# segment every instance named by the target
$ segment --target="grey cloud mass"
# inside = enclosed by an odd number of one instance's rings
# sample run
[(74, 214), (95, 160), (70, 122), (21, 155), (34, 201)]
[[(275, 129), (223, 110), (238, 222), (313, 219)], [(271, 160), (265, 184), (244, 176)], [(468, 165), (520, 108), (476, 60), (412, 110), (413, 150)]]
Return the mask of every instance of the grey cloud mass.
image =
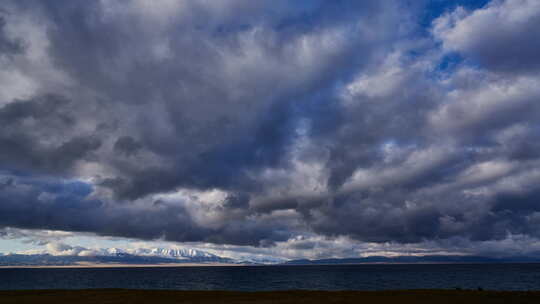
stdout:
[(5, 29), (6, 23), (5, 19), (4, 18), (0, 18), (0, 53), (2, 56), (6, 56), (12, 54), (19, 53), (23, 51), (23, 46), (20, 40), (14, 39), (9, 38), (11, 37), (7, 37)]
[[(151, 240), (262, 247), (249, 250), (283, 250), (285, 256), (294, 256), (295, 250), (318, 250), (313, 257), (326, 257), (332, 246), (339, 246), (338, 256), (388, 250), (388, 243), (403, 249), (418, 243), (429, 252), (437, 247), (468, 252), (477, 244), (486, 252), (499, 252), (513, 243), (540, 239), (540, 124), (540, 42), (540, 4), (533, 0), (493, 0), (481, 8), (451, 7), (422, 29), (423, 4), (403, 1), (157, 1), (7, 1), (0, 3), (0, 183), (0, 227), (56, 230)], [(328, 245), (329, 240), (346, 240), (345, 245)]]
[(535, 37), (540, 36), (540, 19), (539, 15), (540, 7), (539, 2), (532, 0), (522, 0), (518, 1), (493, 1), (484, 8), (480, 10), (469, 12), (462, 9), (458, 9), (437, 20), (434, 27), (434, 33), (442, 40), (444, 47), (448, 50), (460, 52), (484, 66), (499, 72), (513, 72), (522, 73), (536, 71), (540, 68), (540, 60), (537, 55), (540, 43)]

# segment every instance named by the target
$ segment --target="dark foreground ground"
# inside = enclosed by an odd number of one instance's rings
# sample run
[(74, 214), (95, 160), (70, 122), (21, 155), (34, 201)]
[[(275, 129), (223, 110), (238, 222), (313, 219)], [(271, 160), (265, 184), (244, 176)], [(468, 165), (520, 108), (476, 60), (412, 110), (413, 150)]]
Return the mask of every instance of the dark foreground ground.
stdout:
[(0, 304), (23, 303), (73, 303), (77, 304), (92, 303), (180, 303), (292, 303), (375, 303), (379, 304), (390, 303), (394, 304), (417, 303), (515, 303), (540, 303), (540, 291), (530, 292), (503, 292), (481, 291), (439, 290), (391, 291), (289, 291), (265, 292), (235, 292), (213, 291), (178, 291), (156, 290), (137, 290), (106, 289), (102, 290), (44, 290), (22, 291), (0, 291)]

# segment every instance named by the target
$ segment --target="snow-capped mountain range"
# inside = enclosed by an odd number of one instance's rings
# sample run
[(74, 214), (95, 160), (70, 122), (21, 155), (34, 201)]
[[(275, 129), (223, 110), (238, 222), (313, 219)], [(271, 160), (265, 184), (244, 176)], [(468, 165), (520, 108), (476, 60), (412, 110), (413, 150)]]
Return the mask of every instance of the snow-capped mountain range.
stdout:
[(135, 250), (132, 254), (144, 256), (155, 256), (171, 258), (182, 259), (194, 259), (192, 258), (201, 259), (211, 259), (222, 258), (218, 256), (204, 251), (193, 249), (178, 249), (160, 248), (156, 248), (148, 249), (144, 248)]
[(112, 264), (156, 264), (179, 263), (211, 263), (234, 264), (274, 264), (282, 262), (284, 260), (263, 256), (244, 256), (238, 259), (223, 257), (204, 251), (196, 249), (184, 248), (148, 248), (126, 249), (112, 248), (93, 250), (89, 250), (85, 248), (76, 248), (67, 246), (69, 248), (62, 247), (63, 251), (47, 251), (30, 253), (6, 254), (0, 255), (0, 266), (30, 266), (53, 265), (74, 265), (83, 263)]
[(224, 258), (208, 252), (196, 249), (188, 248), (141, 248), (124, 250), (116, 248), (110, 248), (106, 250), (106, 256), (133, 256), (151, 258), (160, 258), (176, 260), (183, 262), (233, 262), (233, 259)]

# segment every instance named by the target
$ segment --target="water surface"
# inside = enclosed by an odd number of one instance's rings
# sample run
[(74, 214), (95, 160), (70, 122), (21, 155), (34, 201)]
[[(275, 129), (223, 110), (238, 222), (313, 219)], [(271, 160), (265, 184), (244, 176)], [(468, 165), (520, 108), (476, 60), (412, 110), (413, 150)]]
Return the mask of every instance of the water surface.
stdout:
[(0, 269), (0, 289), (73, 289), (106, 288), (201, 290), (226, 290), (249, 291), (305, 289), (314, 290), (376, 290), (399, 289), (452, 289), (456, 288), (473, 289), (480, 287), (487, 290), (540, 290), (540, 264), (436, 264), (384, 265), (378, 265), (280, 266), (184, 267), (113, 268), (84, 268)]

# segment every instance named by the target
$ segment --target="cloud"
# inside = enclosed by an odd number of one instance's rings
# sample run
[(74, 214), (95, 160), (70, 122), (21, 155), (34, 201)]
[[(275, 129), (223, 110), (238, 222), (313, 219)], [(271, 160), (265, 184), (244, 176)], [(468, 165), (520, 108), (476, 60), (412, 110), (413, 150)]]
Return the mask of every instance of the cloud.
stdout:
[(49, 254), (57, 256), (77, 256), (81, 254), (82, 252), (87, 251), (85, 248), (78, 246), (75, 247), (61, 243), (49, 243), (46, 247)]
[(540, 45), (537, 38), (540, 33), (540, 6), (538, 2), (533, 0), (507, 0), (503, 1), (492, 1), (483, 8), (471, 11), (460, 8), (435, 20), (434, 32), (436, 37), (441, 40), (445, 50), (459, 52), (485, 67), (499, 72), (518, 73), (537, 72), (540, 67), (540, 61), (537, 55)]
[[(227, 214), (223, 207), (209, 200), (207, 207), (198, 205), (205, 202), (189, 196), (157, 197), (153, 201), (143, 200), (135, 201), (128, 204), (119, 204), (114, 202), (101, 200), (92, 195), (92, 186), (82, 182), (48, 181), (37, 179), (18, 178), (5, 186), (0, 194), (2, 217), (0, 221), (1, 226), (36, 229), (60, 230), (78, 232), (93, 232), (100, 235), (147, 239), (156, 239), (160, 238), (171, 241), (185, 242), (204, 241), (218, 243), (231, 243), (245, 245), (259, 245), (285, 239), (290, 235), (282, 219), (270, 217), (264, 218), (247, 218), (241, 215)], [(278, 230), (281, 225), (282, 231)]]
[(5, 30), (6, 22), (3, 16), (0, 16), (0, 55), (7, 56), (23, 52), (24, 51), (24, 47), (20, 40), (9, 37)]
[(0, 153), (0, 163), (4, 169), (34, 170), (37, 174), (41, 171), (46, 173), (53, 172), (61, 172), (71, 169), (75, 162), (88, 156), (90, 152), (97, 150), (101, 144), (101, 140), (91, 135), (82, 135), (70, 134), (76, 125), (76, 118), (69, 111), (70, 101), (60, 96), (48, 95), (30, 100), (16, 100), (0, 108), (0, 122), (3, 126), (0, 136), (0, 144), (4, 147)]
[(24, 243), (30, 243), (40, 245), (45, 245), (51, 242), (59, 241), (66, 238), (73, 236), (72, 232), (63, 231), (41, 230), (36, 230), (20, 229), (9, 227), (0, 229), (0, 239), (20, 240)]
[(136, 141), (136, 140), (129, 136), (125, 136), (118, 138), (114, 145), (114, 150), (129, 157), (130, 156), (135, 154), (142, 147), (141, 144)]
[(342, 241), (342, 250), (334, 255), (349, 256), (379, 246), (402, 248), (416, 244), (428, 248), (453, 246), (451, 240), (462, 244), (464, 253), (474, 244), (538, 238), (537, 201), (540, 158), (537, 152), (539, 79), (534, 38), (539, 12), (535, 1), (493, 1), (478, 9), (455, 8), (436, 18), (428, 28), (420, 28), (423, 5), (406, 6), (398, 1), (362, 1), (258, 2), (238, 0), (223, 3), (171, 1), (151, 5), (143, 1), (57, 1), (53, 2), (7, 1), (1, 5), (0, 51), (5, 72), (0, 72), (0, 82), (6, 93), (0, 91), (0, 226), (81, 232), (138, 239), (209, 243), (225, 246), (258, 246), (257, 250), (281, 250), (289, 256), (312, 249), (319, 256), (333, 256), (331, 247)]

